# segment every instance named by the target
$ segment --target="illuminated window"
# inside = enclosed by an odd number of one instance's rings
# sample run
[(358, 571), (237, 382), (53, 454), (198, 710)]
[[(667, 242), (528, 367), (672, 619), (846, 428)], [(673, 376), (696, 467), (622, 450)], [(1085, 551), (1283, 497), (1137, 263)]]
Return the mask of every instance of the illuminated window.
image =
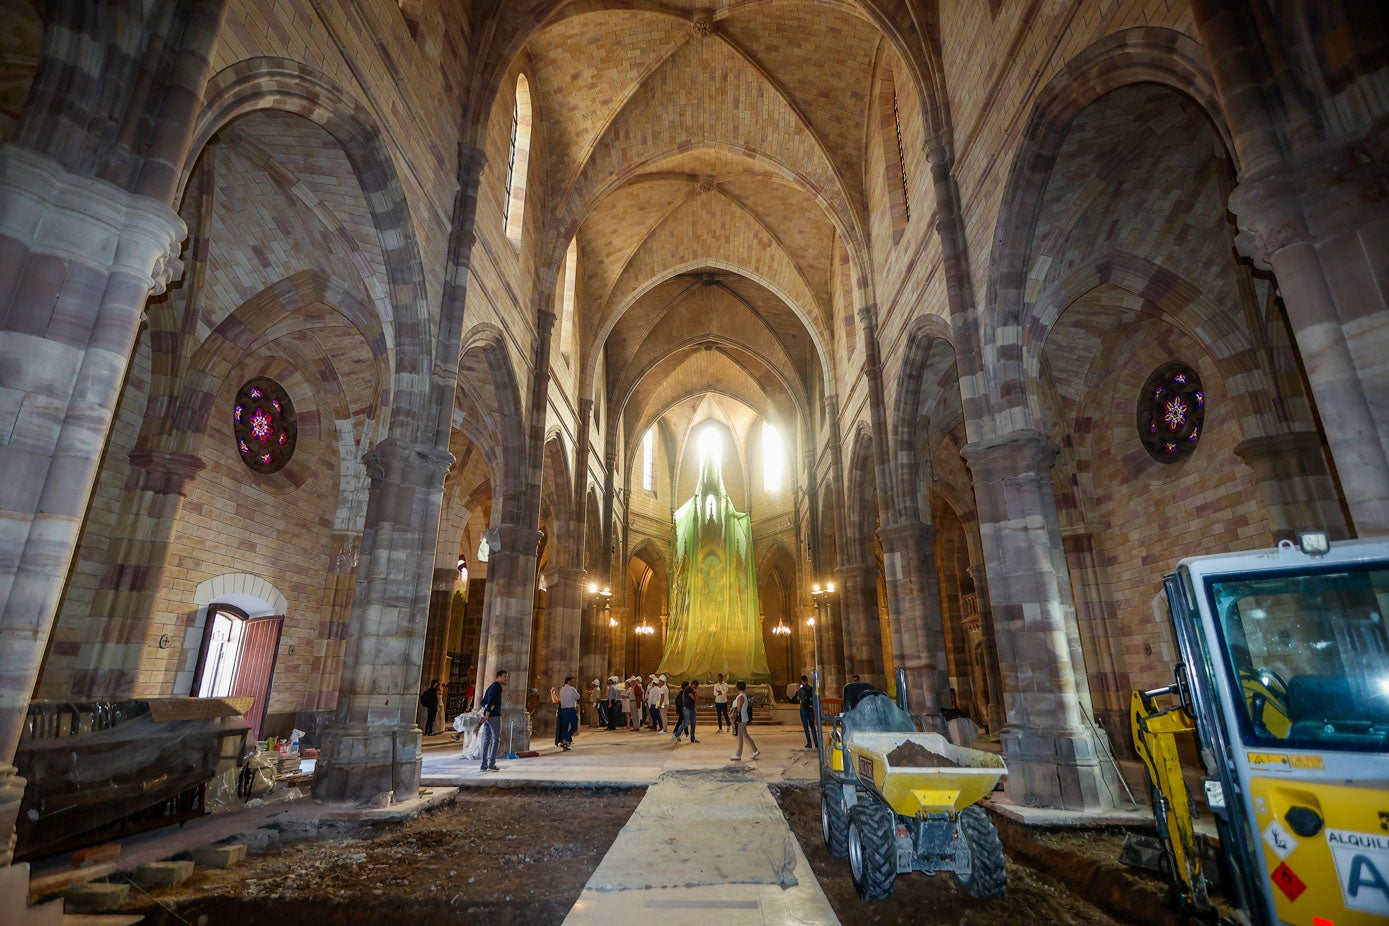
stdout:
[(698, 441), (699, 458), (701, 467), (706, 460), (713, 459), (715, 463), (721, 466), (722, 448), (722, 438), (715, 426), (708, 426), (701, 431)]
[(642, 445), (642, 486), (644, 490), (652, 491), (654, 483), (654, 429), (648, 429), (643, 438)]
[(236, 397), (232, 412), (233, 431), (239, 456), (247, 467), (258, 473), (268, 474), (277, 472), (288, 463), (295, 449), (297, 437), (297, 427), (293, 405), (283, 387), (269, 378), (257, 377), (242, 386)]
[(577, 256), (577, 239), (572, 239), (568, 248), (564, 263), (562, 299), (560, 317), (559, 341), (562, 355), (567, 362), (572, 362), (575, 334), (574, 326)]
[(522, 73), (517, 79), (513, 115), (504, 211), (504, 227), (506, 236), (514, 243), (519, 244), (521, 239), (523, 211), (525, 198), (532, 127), (533, 123), (531, 97), (527, 78)]
[(785, 450), (778, 430), (771, 423), (763, 422), (762, 440), (764, 487), (767, 492), (780, 491), (786, 466)]
[(1149, 377), (1137, 402), (1137, 430), (1144, 448), (1153, 459), (1163, 463), (1175, 463), (1193, 454), (1200, 437), (1204, 420), (1205, 396), (1201, 382), (1195, 370), (1183, 363), (1171, 362), (1157, 369)]

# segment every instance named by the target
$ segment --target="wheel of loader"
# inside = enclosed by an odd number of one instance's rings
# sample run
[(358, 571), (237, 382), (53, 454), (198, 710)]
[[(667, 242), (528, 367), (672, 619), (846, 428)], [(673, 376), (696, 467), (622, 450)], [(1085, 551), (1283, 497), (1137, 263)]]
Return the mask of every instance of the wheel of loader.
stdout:
[(1007, 873), (1003, 848), (995, 827), (987, 812), (977, 804), (966, 808), (960, 813), (959, 820), (961, 834), (971, 853), (971, 871), (967, 881), (956, 876), (957, 883), (970, 897), (979, 898), (1002, 896), (1005, 892)]
[(855, 886), (861, 898), (867, 901), (886, 899), (894, 894), (896, 879), (896, 852), (895, 843), (896, 819), (891, 809), (872, 798), (858, 803), (849, 810), (848, 848), (851, 870)]
[(844, 858), (849, 855), (848, 836), (849, 822), (842, 795), (842, 784), (827, 778), (822, 784), (821, 819), (823, 836), (830, 855), (836, 858)]

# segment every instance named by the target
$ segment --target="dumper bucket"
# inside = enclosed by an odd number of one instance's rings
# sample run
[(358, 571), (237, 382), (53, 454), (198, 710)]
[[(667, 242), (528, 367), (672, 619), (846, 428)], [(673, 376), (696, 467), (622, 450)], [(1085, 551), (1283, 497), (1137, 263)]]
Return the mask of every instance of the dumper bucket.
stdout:
[(992, 753), (953, 745), (939, 734), (890, 732), (886, 733), (855, 732), (846, 739), (846, 750), (854, 772), (862, 784), (872, 789), (900, 816), (914, 817), (921, 813), (949, 812), (953, 814), (977, 802), (990, 793), (1007, 770), (1002, 758)]

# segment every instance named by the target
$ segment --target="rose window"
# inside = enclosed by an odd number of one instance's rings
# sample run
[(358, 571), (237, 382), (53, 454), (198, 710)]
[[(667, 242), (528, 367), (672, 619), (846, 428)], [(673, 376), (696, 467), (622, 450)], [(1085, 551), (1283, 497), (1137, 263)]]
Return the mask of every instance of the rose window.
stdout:
[(238, 453), (243, 462), (253, 471), (267, 474), (277, 472), (289, 462), (296, 444), (297, 430), (293, 405), (283, 387), (268, 378), (260, 377), (248, 381), (238, 392), (232, 412), (234, 434)]
[(1139, 398), (1137, 409), (1137, 428), (1140, 439), (1150, 456), (1159, 462), (1170, 463), (1184, 459), (1193, 452), (1200, 438), (1204, 419), (1205, 397), (1199, 377), (1191, 367), (1177, 361), (1163, 365), (1150, 375)]

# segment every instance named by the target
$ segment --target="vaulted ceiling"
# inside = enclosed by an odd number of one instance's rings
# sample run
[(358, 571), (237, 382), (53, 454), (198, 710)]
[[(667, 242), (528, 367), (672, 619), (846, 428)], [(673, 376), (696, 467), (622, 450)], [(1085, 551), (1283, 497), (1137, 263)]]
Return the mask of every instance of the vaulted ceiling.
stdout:
[[(777, 423), (792, 425), (804, 415), (827, 368), (834, 336), (837, 256), (860, 245), (867, 226), (863, 175), (873, 83), (883, 36), (852, 6), (805, 2), (726, 2), (718, 4), (679, 2), (605, 11), (596, 4), (569, 4), (530, 38), (523, 56), (547, 173), (547, 247), (562, 253), (574, 228), (579, 252), (579, 333), (586, 388), (607, 389), (614, 413), (624, 415), (629, 447), (641, 432), (685, 400), (707, 393), (727, 395)], [(598, 384), (598, 356), (606, 360), (606, 381)]]

